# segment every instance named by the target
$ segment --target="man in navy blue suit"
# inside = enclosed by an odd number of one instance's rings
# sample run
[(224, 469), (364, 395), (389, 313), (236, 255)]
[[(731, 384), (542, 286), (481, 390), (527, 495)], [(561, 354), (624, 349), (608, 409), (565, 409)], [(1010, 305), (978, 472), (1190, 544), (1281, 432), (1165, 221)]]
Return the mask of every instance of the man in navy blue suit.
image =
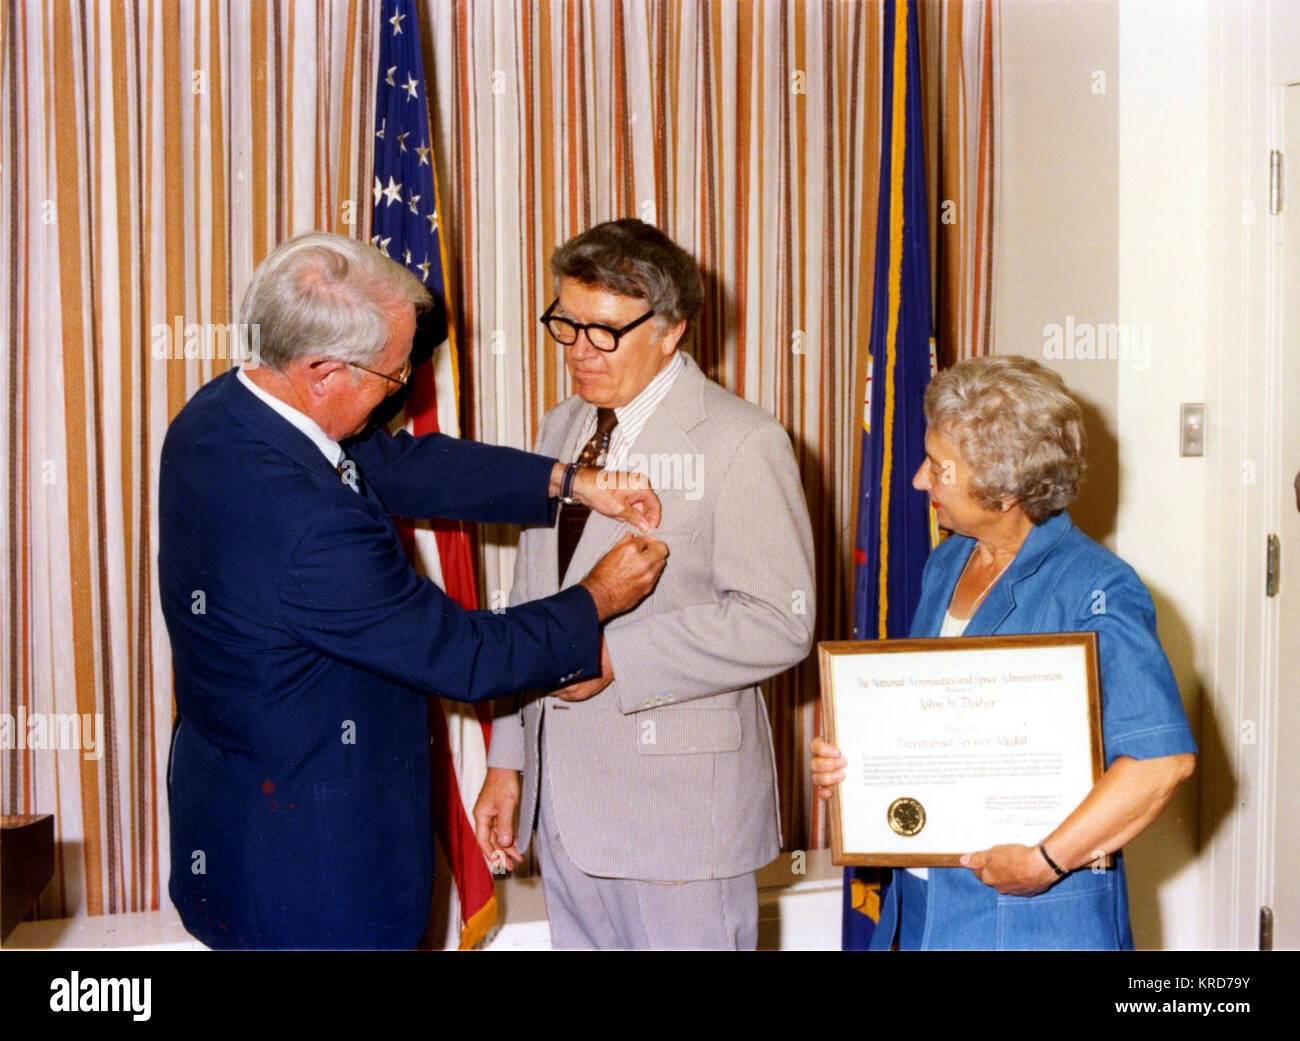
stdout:
[(169, 427), (161, 456), (159, 582), (173, 654), (177, 714), (169, 770), (172, 899), (189, 931), (211, 947), (413, 948), (427, 924), (433, 871), (426, 695), (477, 701), (527, 689), (558, 688), (600, 673), (600, 623), (633, 607), (653, 589), (668, 553), (661, 542), (631, 532), (576, 586), (499, 614), (463, 610), (408, 565), (389, 515), (549, 526), (559, 497), (576, 501), (645, 532), (659, 521), (659, 501), (644, 479), (631, 474), (597, 484), (596, 472), (532, 454), (437, 435), (415, 438), (368, 425), (372, 410), (407, 380), (417, 311), (430, 303), (427, 292), (411, 274), (364, 243), (312, 232), (280, 245), (257, 268), (243, 303), (240, 323), (259, 332), (260, 364), (228, 372), (199, 389)]

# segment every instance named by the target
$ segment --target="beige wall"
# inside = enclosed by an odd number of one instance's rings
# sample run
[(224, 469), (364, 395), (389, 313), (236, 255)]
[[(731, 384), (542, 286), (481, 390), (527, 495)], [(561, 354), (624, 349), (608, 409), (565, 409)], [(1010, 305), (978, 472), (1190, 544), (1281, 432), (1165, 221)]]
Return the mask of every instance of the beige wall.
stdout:
[(995, 185), (994, 351), (1033, 357), (1060, 372), (1085, 409), (1090, 446), (1086, 491), (1070, 513), (1083, 530), (1112, 549), (1117, 497), (1117, 365), (1092, 361), (1057, 360), (1044, 356), (1044, 326), (1074, 323), (1114, 324), (1119, 304), (1118, 247), (1119, 193), (1118, 7), (1111, 3), (1066, 3), (1049, 0), (1002, 0), (1001, 85), (997, 99)]
[[(1132, 563), (1153, 593), (1162, 641), (1172, 662), (1194, 729), (1199, 718), (1200, 684), (1195, 648), (1204, 641), (1206, 487), (1203, 460), (1178, 458), (1179, 403), (1206, 400), (1206, 95), (1209, 71), (1206, 5), (1003, 0), (998, 135), (994, 306), (996, 351), (1030, 355), (1059, 371), (1085, 408), (1090, 438), (1089, 477), (1072, 515), (1082, 529)], [(1198, 803), (1195, 782), (1186, 786), (1158, 823), (1127, 848), (1134, 934), (1139, 947), (1203, 947), (1196, 852)], [(1046, 326), (1132, 329), (1125, 358), (1054, 359), (1045, 355)]]

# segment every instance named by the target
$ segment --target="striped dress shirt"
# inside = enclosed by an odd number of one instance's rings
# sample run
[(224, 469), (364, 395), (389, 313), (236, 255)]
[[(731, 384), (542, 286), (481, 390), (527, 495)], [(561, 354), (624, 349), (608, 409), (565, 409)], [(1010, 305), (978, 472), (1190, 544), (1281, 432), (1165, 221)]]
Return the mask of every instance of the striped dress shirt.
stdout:
[[(612, 435), (604, 469), (612, 471), (625, 468), (627, 455), (651, 415), (667, 394), (685, 364), (681, 352), (675, 352), (668, 363), (636, 397), (626, 405), (614, 409), (618, 422)], [(597, 410), (594, 405), (588, 405), (575, 442), (571, 444), (570, 459), (576, 458), (577, 454), (596, 432)]]

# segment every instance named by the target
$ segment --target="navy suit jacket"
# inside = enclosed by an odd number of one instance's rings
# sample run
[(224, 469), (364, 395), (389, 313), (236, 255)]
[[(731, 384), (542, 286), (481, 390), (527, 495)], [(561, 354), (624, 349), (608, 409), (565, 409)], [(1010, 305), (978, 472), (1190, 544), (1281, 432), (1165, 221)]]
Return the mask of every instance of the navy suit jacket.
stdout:
[(162, 606), (172, 645), (177, 715), (169, 769), (172, 898), (188, 930), (212, 947), (414, 947), (423, 933), (429, 912), (433, 867), (426, 695), (473, 701), (597, 674), (600, 634), (594, 602), (581, 586), (501, 613), (464, 611), (408, 564), (389, 515), (532, 524), (550, 524), (554, 503), (546, 498), (553, 461), (533, 454), (435, 435), (416, 438), (375, 429), (345, 446), (360, 471), (364, 495), (349, 489), (313, 442), (243, 387), (232, 370), (201, 388), (168, 428), (161, 457), (159, 578)]

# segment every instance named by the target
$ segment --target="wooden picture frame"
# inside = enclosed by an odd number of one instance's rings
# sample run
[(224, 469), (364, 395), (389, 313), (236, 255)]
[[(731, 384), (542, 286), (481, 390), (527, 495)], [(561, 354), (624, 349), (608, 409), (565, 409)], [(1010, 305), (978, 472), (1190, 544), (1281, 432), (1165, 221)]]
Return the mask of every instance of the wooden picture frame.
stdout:
[(818, 644), (824, 735), (851, 762), (844, 782), (834, 787), (830, 807), (833, 864), (848, 866), (958, 867), (961, 855), (1005, 842), (1037, 843), (1072, 812), (1105, 770), (1096, 632), (946, 638), (823, 642)]

